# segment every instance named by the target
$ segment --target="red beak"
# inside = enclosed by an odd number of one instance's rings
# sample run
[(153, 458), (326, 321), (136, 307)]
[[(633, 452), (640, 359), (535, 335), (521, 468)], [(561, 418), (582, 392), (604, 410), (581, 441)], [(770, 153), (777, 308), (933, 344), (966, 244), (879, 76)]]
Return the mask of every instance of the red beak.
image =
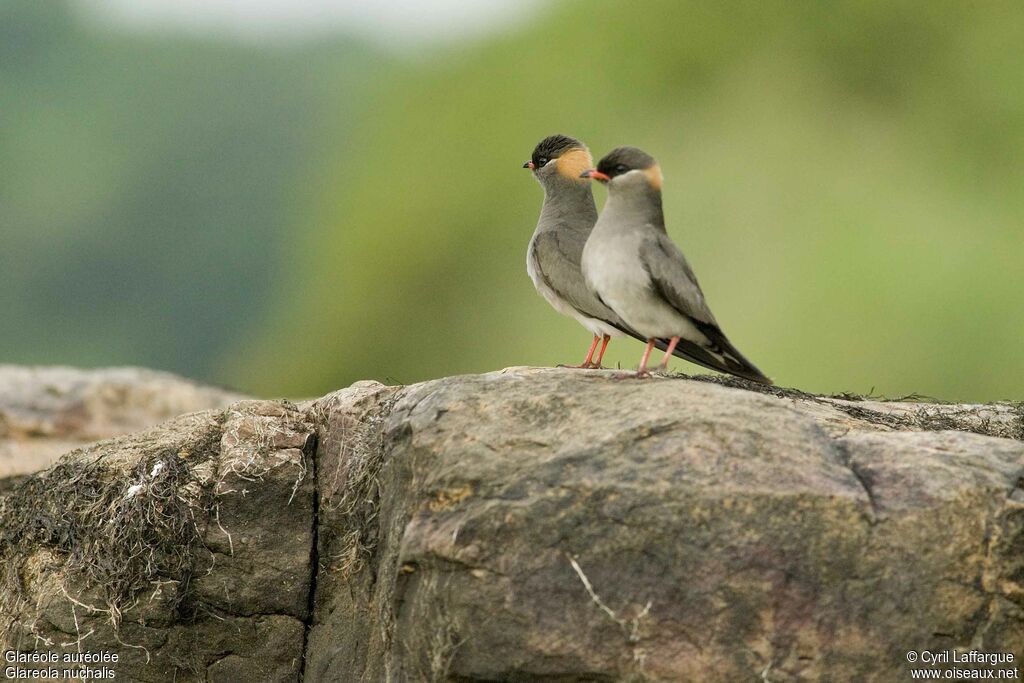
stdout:
[(609, 176), (594, 169), (588, 169), (579, 176), (582, 178), (588, 178), (601, 181), (606, 182), (610, 180)]
[(523, 168), (527, 168), (531, 170), (535, 170), (535, 166), (532, 160), (528, 161), (523, 164)]

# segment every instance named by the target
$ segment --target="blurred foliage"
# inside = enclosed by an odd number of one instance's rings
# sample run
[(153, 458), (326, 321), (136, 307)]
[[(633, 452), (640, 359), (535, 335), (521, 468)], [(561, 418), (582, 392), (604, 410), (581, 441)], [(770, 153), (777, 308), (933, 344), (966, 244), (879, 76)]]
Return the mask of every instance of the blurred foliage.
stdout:
[[(541, 189), (520, 167), (539, 138), (557, 131), (584, 138), (597, 156), (620, 143), (640, 145), (658, 157), (665, 171), (668, 230), (690, 258), (719, 321), (739, 348), (779, 383), (810, 391), (915, 392), (956, 400), (1020, 399), (1024, 393), (1024, 266), (1024, 9), (1017, 2), (749, 2), (564, 0), (520, 30), (423, 55), (385, 60), (350, 41), (285, 50), (86, 32), (50, 12), (0, 9), (0, 224), (4, 237), (0, 340), (12, 361), (132, 363), (175, 369), (265, 395), (312, 395), (364, 378), (403, 382), (514, 365), (580, 362), (588, 334), (537, 297), (525, 272), (525, 249), (540, 207)], [(608, 352), (612, 364), (635, 367), (643, 347), (621, 339)]]
[(260, 328), (264, 304), (279, 275), (281, 249), (290, 236), (283, 231), (302, 196), (301, 176), (321, 145), (315, 130), (328, 115), (333, 136), (343, 136), (349, 109), (358, 103), (371, 51), (354, 43), (271, 50), (183, 37), (133, 36), (82, 26), (67, 2), (15, 0), (0, 4), (0, 230), (0, 343), (4, 361), (25, 363), (134, 364), (165, 368), (208, 379), (218, 377), (216, 359)]
[[(546, 365), (580, 361), (590, 339), (575, 323), (556, 314), (535, 294), (524, 270), (525, 250), (541, 201), (540, 187), (519, 167), (539, 138), (558, 131), (582, 137), (598, 156), (617, 144), (636, 144), (658, 156), (665, 172), (668, 230), (687, 253), (722, 326), (742, 350), (780, 383), (809, 390), (928, 394), (949, 399), (1021, 398), (1024, 387), (1024, 313), (1022, 309), (1024, 234), (1024, 9), (1017, 3), (770, 2), (624, 2), (588, 0), (564, 3), (526, 29), (488, 42), (460, 47), (390, 74), (373, 93), (351, 143), (334, 145), (312, 215), (290, 260), (291, 285), (280, 290), (268, 335), (228, 361), (232, 378), (262, 392), (318, 393), (363, 377), (406, 382), (453, 373), (485, 371), (516, 364)], [(629, 339), (611, 344), (611, 362), (634, 368), (643, 347)]]

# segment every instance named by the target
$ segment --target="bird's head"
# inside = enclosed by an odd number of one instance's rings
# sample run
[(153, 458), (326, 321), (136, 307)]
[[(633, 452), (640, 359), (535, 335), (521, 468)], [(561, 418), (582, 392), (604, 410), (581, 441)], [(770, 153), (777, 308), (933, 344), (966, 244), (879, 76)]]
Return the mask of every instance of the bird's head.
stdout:
[(637, 148), (628, 146), (615, 148), (600, 160), (597, 167), (584, 170), (580, 177), (593, 179), (608, 185), (610, 189), (620, 189), (635, 188), (660, 192), (663, 178), (660, 167), (653, 157)]
[(586, 146), (578, 140), (564, 135), (552, 135), (540, 141), (533, 151), (531, 159), (523, 164), (523, 168), (528, 168), (543, 186), (555, 181), (568, 181), (581, 184), (581, 173), (593, 164), (592, 156)]

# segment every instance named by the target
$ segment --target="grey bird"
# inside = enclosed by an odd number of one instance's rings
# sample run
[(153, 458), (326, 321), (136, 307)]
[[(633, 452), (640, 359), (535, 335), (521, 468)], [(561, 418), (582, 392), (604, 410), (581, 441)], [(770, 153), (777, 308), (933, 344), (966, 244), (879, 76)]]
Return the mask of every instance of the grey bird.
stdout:
[[(523, 167), (529, 169), (545, 191), (539, 219), (528, 247), (527, 270), (538, 292), (558, 311), (576, 320), (593, 335), (592, 343), (582, 364), (568, 367), (585, 368), (599, 368), (610, 339), (625, 334), (642, 341), (647, 339), (631, 328), (613, 311), (599, 300), (587, 285), (581, 270), (581, 260), (584, 247), (598, 218), (591, 185), (581, 174), (593, 165), (592, 156), (584, 143), (566, 135), (552, 135), (540, 141)], [(654, 345), (665, 351), (671, 342), (659, 338)], [(675, 356), (690, 358), (680, 349), (675, 349)]]
[[(604, 305), (586, 285), (580, 267), (582, 252), (598, 216), (590, 183), (580, 175), (594, 164), (589, 151), (582, 142), (564, 135), (554, 135), (541, 140), (523, 167), (530, 169), (544, 190), (544, 198), (539, 219), (528, 247), (527, 271), (537, 290), (557, 311), (576, 320), (594, 336), (582, 365), (569, 367), (599, 368), (610, 338), (622, 335), (625, 325), (614, 312)], [(598, 343), (604, 340), (595, 361), (594, 356)]]
[(649, 355), (659, 339), (670, 339), (661, 369), (666, 370), (670, 354), (677, 352), (688, 360), (708, 368), (766, 384), (773, 383), (734, 347), (722, 331), (710, 310), (695, 275), (683, 254), (666, 233), (662, 205), (662, 172), (655, 159), (641, 150), (633, 147), (618, 147), (602, 158), (596, 169), (585, 170), (580, 177), (594, 179), (607, 185), (609, 198), (583, 250), (581, 267), (587, 285), (604, 305), (611, 309), (630, 327), (649, 341), (636, 375), (646, 377)]

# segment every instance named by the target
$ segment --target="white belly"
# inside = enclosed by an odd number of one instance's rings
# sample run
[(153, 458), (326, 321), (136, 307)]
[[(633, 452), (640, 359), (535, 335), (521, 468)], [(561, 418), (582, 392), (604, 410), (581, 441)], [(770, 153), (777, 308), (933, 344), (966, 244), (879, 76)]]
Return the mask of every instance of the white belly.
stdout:
[(639, 245), (625, 237), (586, 243), (582, 260), (583, 272), (588, 284), (612, 310), (616, 313), (631, 327), (646, 338), (667, 338), (679, 336), (698, 343), (707, 343), (707, 339), (688, 319), (658, 297), (651, 286), (650, 278), (639, 258)]
[(527, 271), (537, 291), (556, 311), (577, 321), (592, 334), (599, 336), (606, 336), (615, 337), (622, 336), (622, 332), (600, 320), (589, 317), (576, 309), (551, 288), (539, 273), (533, 256), (534, 255), (532, 239), (528, 248)]

